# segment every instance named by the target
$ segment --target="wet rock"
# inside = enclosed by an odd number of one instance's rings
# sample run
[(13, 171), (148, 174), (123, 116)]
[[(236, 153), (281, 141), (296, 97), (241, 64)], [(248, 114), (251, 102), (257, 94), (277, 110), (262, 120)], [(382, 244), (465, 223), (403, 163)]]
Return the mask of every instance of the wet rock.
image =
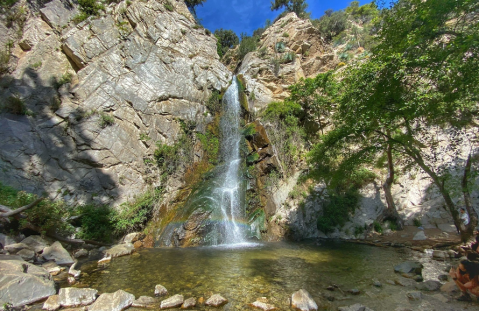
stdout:
[(98, 291), (94, 289), (86, 288), (62, 288), (59, 292), (59, 300), (60, 304), (64, 307), (85, 306), (90, 304), (94, 302), (96, 298)]
[(139, 248), (143, 247), (143, 242), (139, 241), (137, 241), (133, 243), (133, 245), (135, 249), (139, 249)]
[(278, 310), (274, 305), (270, 304), (267, 303), (263, 301), (258, 300), (253, 303), (252, 303), (248, 305), (254, 308), (259, 309), (266, 311), (269, 311)]
[(139, 298), (135, 300), (132, 304), (132, 307), (145, 308), (149, 307), (148, 306), (153, 304), (157, 302), (156, 301), (154, 298), (147, 296), (140, 296)]
[(440, 290), (441, 292), (450, 293), (455, 293), (459, 292), (459, 289), (454, 281), (450, 281), (441, 286)]
[(16, 254), (22, 258), (23, 260), (28, 261), (33, 261), (33, 260), (35, 257), (35, 252), (33, 250), (29, 249), (23, 249), (19, 251)]
[(414, 261), (406, 261), (394, 267), (394, 271), (397, 273), (406, 274), (410, 274), (421, 275), (422, 273), (423, 266), (420, 262)]
[(23, 239), (21, 243), (28, 245), (30, 249), (34, 250), (34, 252), (38, 253), (42, 252), (45, 248), (49, 246), (50, 244), (40, 236), (38, 235), (33, 235)]
[(154, 291), (155, 296), (164, 296), (168, 294), (168, 291), (167, 290), (163, 285), (159, 284), (155, 286), (155, 293)]
[(81, 249), (79, 250), (74, 253), (74, 257), (76, 258), (87, 257), (89, 254), (88, 250), (84, 249)]
[(416, 283), (414, 280), (406, 278), (400, 278), (396, 280), (395, 279), (395, 284), (405, 287), (415, 287)]
[(414, 241), (418, 241), (427, 240), (427, 236), (425, 235), (424, 231), (420, 231), (418, 232), (417, 232), (413, 238)]
[(420, 282), (424, 281), (423, 277), (420, 275), (406, 274), (402, 274), (403, 276), (412, 278), (414, 281), (419, 282)]
[(31, 250), (29, 246), (23, 243), (14, 243), (16, 244), (12, 244), (5, 246), (4, 245), (4, 249), (8, 251), (11, 254), (15, 254), (20, 251), (24, 249), (28, 249)]
[(66, 269), (63, 267), (58, 266), (54, 261), (50, 261), (43, 264), (42, 265), (43, 268), (47, 270), (50, 274), (54, 276), (59, 274), (62, 271)]
[(55, 286), (50, 274), (44, 269), (21, 260), (4, 260), (0, 262), (0, 273), (1, 277), (0, 288), (0, 306), (6, 303), (11, 303), (14, 307), (18, 307), (44, 299), (56, 293)]
[(119, 290), (113, 293), (105, 293), (100, 296), (88, 309), (90, 311), (119, 311), (123, 310), (127, 308), (132, 304), (135, 299), (134, 295), (133, 295), (122, 290)]
[(4, 246), (3, 247), (13, 244), (14, 244), (18, 243), (11, 237), (0, 233), (0, 244)]
[(186, 299), (183, 303), (181, 307), (183, 309), (188, 309), (192, 308), (196, 306), (196, 299), (193, 297)]
[(183, 304), (184, 300), (184, 297), (181, 295), (177, 294), (175, 295), (162, 301), (161, 302), (160, 308), (163, 309), (174, 308), (179, 307)]
[(382, 287), (382, 283), (381, 282), (377, 280), (373, 280), (373, 286), (378, 287)]
[(76, 279), (80, 278), (81, 272), (80, 270), (76, 270), (75, 268), (77, 264), (77, 262), (75, 262), (69, 269), (68, 273)]
[(444, 282), (448, 281), (448, 275), (443, 274), (438, 276), (438, 280)]
[(105, 257), (99, 260), (98, 263), (100, 265), (108, 264), (111, 261), (112, 257), (110, 256), (106, 256), (108, 257)]
[(58, 265), (63, 266), (68, 266), (74, 263), (73, 259), (68, 252), (63, 247), (60, 242), (57, 241), (50, 246), (45, 248), (43, 251), (42, 255), (44, 259), (49, 260), (54, 260)]
[(120, 244), (116, 245), (109, 249), (105, 252), (107, 256), (114, 258), (132, 254), (133, 253), (135, 249), (134, 246), (130, 243), (126, 244)]
[(434, 250), (432, 254), (432, 258), (436, 260), (444, 261), (446, 259), (450, 257), (448, 253), (444, 251), (436, 250)]
[(414, 301), (418, 301), (422, 299), (422, 293), (417, 291), (415, 292), (411, 292), (407, 293), (407, 296), (409, 300)]
[(416, 289), (426, 291), (436, 291), (440, 289), (442, 285), (439, 281), (431, 280), (430, 280), (416, 284)]
[(292, 307), (297, 310), (304, 311), (318, 310), (318, 307), (316, 303), (311, 296), (306, 290), (302, 289), (300, 289), (300, 290), (294, 293), (293, 293), (291, 301), (292, 303)]
[(213, 295), (204, 303), (208, 306), (218, 307), (228, 303), (228, 300), (220, 295), (219, 294), (215, 294)]
[(348, 294), (349, 293), (353, 295), (359, 295), (360, 293), (361, 292), (357, 289), (350, 289), (352, 290), (348, 290)]
[(124, 243), (131, 244), (141, 239), (143, 235), (143, 233), (139, 232), (135, 232), (126, 235), (123, 240)]
[(358, 303), (353, 305), (343, 307), (339, 307), (338, 310), (339, 311), (373, 311), (373, 310), (369, 308)]
[(436, 294), (435, 294), (430, 297), (432, 297), (438, 300), (443, 303), (447, 303), (449, 302), (449, 298), (446, 297), (442, 294), (438, 294), (440, 293)]
[(60, 304), (59, 295), (53, 295), (49, 297), (48, 298), (43, 305), (42, 309), (50, 311), (54, 311), (60, 309), (61, 305)]

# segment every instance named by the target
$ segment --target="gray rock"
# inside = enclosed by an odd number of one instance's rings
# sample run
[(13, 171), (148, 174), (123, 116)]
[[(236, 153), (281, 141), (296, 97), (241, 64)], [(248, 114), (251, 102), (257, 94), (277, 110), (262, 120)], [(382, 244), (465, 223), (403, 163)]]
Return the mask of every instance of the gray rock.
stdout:
[(89, 254), (88, 250), (84, 249), (81, 249), (79, 250), (74, 253), (74, 257), (76, 258), (87, 257)]
[(43, 251), (42, 255), (44, 259), (49, 260), (54, 260), (58, 265), (63, 266), (68, 266), (73, 264), (74, 262), (73, 258), (70, 255), (63, 247), (60, 242), (57, 241), (50, 246), (45, 248)]
[(122, 290), (119, 290), (113, 293), (105, 293), (100, 296), (88, 309), (90, 311), (119, 311), (123, 310), (127, 308), (132, 304), (135, 299), (134, 295), (133, 295)]
[(267, 302), (259, 301), (258, 300), (253, 303), (252, 303), (248, 305), (254, 308), (259, 309), (266, 311), (270, 311), (277, 310), (277, 309), (274, 305), (266, 303)]
[(416, 289), (426, 291), (437, 291), (441, 288), (442, 284), (438, 281), (433, 280), (429, 280), (424, 282), (418, 283), (416, 285)]
[(373, 311), (373, 310), (369, 308), (358, 303), (353, 305), (343, 307), (339, 307), (338, 310), (339, 311)]
[(53, 1), (46, 3), (44, 8), (40, 9), (41, 17), (53, 28), (60, 28), (68, 24), (73, 17), (79, 13), (79, 12), (75, 5), (71, 2), (67, 0), (59, 1), (61, 0), (53, 0)]
[(424, 231), (420, 231), (418, 232), (417, 232), (413, 238), (414, 242), (415, 241), (427, 240), (427, 236), (425, 235)]
[(28, 261), (33, 261), (35, 257), (35, 253), (33, 250), (29, 249), (23, 249), (19, 251), (16, 254), (22, 258), (23, 260)]
[(1, 233), (0, 234), (0, 244), (4, 247), (8, 245), (18, 243), (12, 237), (5, 235)]
[(47, 270), (50, 274), (54, 276), (59, 274), (62, 271), (66, 269), (63, 267), (58, 266), (54, 261), (50, 261), (43, 264), (42, 265), (43, 268)]
[(53, 295), (49, 297), (48, 298), (44, 303), (42, 308), (43, 310), (54, 311), (60, 309), (61, 307), (58, 295)]
[(415, 261), (406, 261), (394, 267), (394, 271), (397, 273), (402, 273), (406, 274), (411, 273), (418, 275), (422, 274), (423, 265), (419, 262)]
[(8, 251), (9, 253), (14, 254), (15, 254), (21, 250), (26, 249), (31, 249), (28, 245), (21, 243), (14, 243), (16, 244), (11, 244), (4, 247), (4, 249)]
[(393, 282), (396, 284), (405, 287), (415, 287), (416, 283), (414, 280), (406, 278), (399, 278)]
[(7, 260), (0, 263), (0, 305), (7, 303), (11, 303), (13, 307), (17, 307), (32, 303), (46, 298), (56, 293), (55, 286), (50, 274), (44, 269), (21, 260)]
[(119, 244), (114, 246), (106, 251), (106, 255), (112, 257), (112, 258), (119, 257), (132, 254), (135, 250), (134, 246), (130, 243), (126, 244)]
[(59, 294), (59, 300), (60, 304), (64, 307), (85, 306), (90, 304), (94, 302), (96, 298), (98, 291), (94, 289), (86, 288), (75, 288), (69, 287), (71, 288), (64, 288), (60, 289)]
[(422, 299), (422, 293), (417, 291), (415, 292), (411, 292), (407, 293), (407, 295), (408, 299), (414, 301), (418, 301)]
[(292, 307), (297, 310), (303, 311), (307, 311), (318, 310), (318, 307), (316, 303), (311, 296), (306, 290), (302, 289), (300, 289), (300, 290), (294, 293), (293, 293), (291, 301), (292, 301)]
[(208, 306), (218, 307), (224, 305), (228, 303), (228, 299), (225, 298), (218, 294), (215, 294), (213, 295), (204, 303)]
[(160, 308), (163, 309), (174, 308), (179, 307), (183, 304), (184, 300), (184, 297), (181, 295), (177, 294), (175, 295), (162, 301), (161, 302)]
[(382, 283), (378, 280), (373, 280), (373, 286), (378, 287), (382, 287)]
[(149, 307), (148, 306), (156, 303), (156, 299), (148, 296), (140, 296), (139, 298), (135, 300), (132, 304), (132, 307), (145, 308)]
[(161, 296), (159, 297), (167, 295), (168, 293), (167, 289), (163, 286), (163, 285), (159, 284), (155, 286), (155, 290), (154, 292), (155, 296)]
[(348, 294), (349, 293), (353, 295), (359, 295), (360, 293), (361, 292), (357, 289), (350, 289), (352, 290), (348, 290)]
[(193, 297), (189, 297), (191, 298), (186, 299), (183, 303), (181, 307), (183, 309), (190, 309), (195, 307), (196, 305), (196, 299)]
[(49, 243), (42, 238), (41, 236), (37, 235), (33, 235), (24, 239), (21, 243), (25, 244), (29, 246), (29, 248), (33, 249), (36, 253), (39, 253), (43, 251), (44, 249), (45, 248), (49, 246)]
[(460, 291), (455, 282), (454, 281), (450, 281), (441, 286), (440, 290), (443, 292), (451, 294), (452, 293), (456, 293)]
[(443, 274), (438, 276), (438, 280), (444, 282), (448, 281), (448, 275)]
[(436, 250), (434, 250), (432, 254), (433, 259), (440, 260), (442, 261), (450, 257), (448, 253), (444, 251)]
[(128, 244), (129, 243), (133, 243), (139, 240), (143, 234), (140, 232), (135, 232), (128, 234), (124, 237), (123, 242)]

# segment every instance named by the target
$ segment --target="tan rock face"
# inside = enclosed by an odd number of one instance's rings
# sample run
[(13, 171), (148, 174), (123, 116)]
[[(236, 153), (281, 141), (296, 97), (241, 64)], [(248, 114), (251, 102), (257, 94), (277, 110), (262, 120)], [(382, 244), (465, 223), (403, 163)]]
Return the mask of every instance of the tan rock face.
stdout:
[(288, 86), (297, 82), (302, 78), (315, 76), (319, 73), (335, 68), (337, 61), (330, 46), (323, 41), (318, 30), (313, 26), (309, 20), (303, 20), (297, 17), (295, 13), (290, 13), (277, 21), (263, 33), (260, 45), (257, 51), (247, 54), (238, 70), (246, 78), (248, 86), (246, 92), (255, 96), (250, 96), (250, 108), (259, 109), (264, 108), (270, 101), (282, 100), (289, 96)]

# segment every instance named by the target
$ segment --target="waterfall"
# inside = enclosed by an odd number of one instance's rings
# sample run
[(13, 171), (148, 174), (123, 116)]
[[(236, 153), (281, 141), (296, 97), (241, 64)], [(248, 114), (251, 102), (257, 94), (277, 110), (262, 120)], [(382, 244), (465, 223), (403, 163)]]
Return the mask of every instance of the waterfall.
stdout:
[(219, 185), (221, 186), (214, 191), (219, 198), (220, 207), (224, 222), (225, 244), (239, 243), (244, 242), (244, 235), (238, 222), (244, 215), (242, 200), (240, 191), (243, 189), (242, 184), (240, 168), (241, 163), (240, 150), (241, 134), (239, 130), (240, 126), (241, 108), (239, 98), (238, 82), (235, 77), (223, 97), (223, 114), (220, 122), (221, 138), (221, 159), (224, 164), (224, 168), (219, 176)]

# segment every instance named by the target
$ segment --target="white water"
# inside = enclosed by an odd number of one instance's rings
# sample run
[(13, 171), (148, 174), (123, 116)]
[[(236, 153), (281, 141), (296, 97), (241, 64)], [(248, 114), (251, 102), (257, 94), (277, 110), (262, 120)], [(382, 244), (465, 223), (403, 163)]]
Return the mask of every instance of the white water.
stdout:
[(223, 113), (220, 124), (221, 136), (221, 155), (225, 170), (219, 175), (220, 185), (215, 191), (219, 198), (221, 211), (225, 227), (224, 230), (225, 237), (224, 244), (235, 244), (244, 242), (244, 233), (237, 221), (243, 218), (244, 211), (241, 202), (241, 198), (240, 189), (242, 189), (241, 184), (240, 167), (241, 163), (240, 152), (240, 143), (241, 139), (240, 126), (241, 108), (239, 98), (238, 85), (235, 77), (231, 85), (227, 90), (223, 98)]

